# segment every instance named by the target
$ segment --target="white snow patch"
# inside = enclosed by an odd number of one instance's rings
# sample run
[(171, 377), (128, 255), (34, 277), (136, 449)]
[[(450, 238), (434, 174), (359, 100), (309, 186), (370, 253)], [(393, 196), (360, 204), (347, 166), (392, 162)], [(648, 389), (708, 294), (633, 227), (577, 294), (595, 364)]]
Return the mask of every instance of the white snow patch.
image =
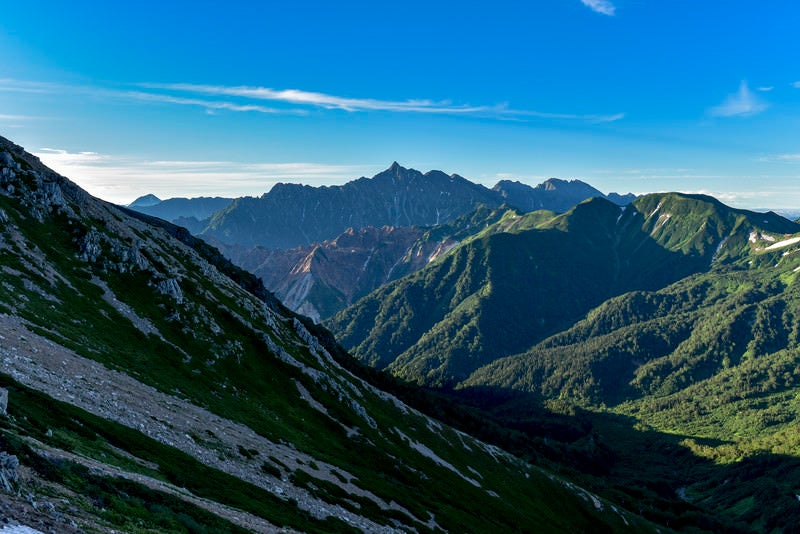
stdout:
[(765, 248), (764, 250), (773, 250), (781, 248), (795, 244), (800, 242), (800, 237), (794, 237), (792, 238), (777, 242)]
[(618, 225), (620, 221), (624, 215), (626, 211), (627, 206), (621, 206), (620, 209), (620, 214), (617, 219), (615, 224)]
[(671, 218), (671, 214), (667, 213), (660, 215), (652, 231), (651, 230), (651, 234), (666, 224), (669, 219)]
[(649, 218), (656, 214), (662, 206), (663, 202), (660, 202), (657, 206), (650, 214), (648, 217)]

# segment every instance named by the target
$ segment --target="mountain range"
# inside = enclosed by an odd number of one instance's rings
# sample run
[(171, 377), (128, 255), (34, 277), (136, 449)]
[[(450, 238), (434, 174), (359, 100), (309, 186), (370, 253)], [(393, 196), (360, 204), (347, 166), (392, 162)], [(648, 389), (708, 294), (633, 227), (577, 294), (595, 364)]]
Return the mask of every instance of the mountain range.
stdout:
[(185, 227), (195, 234), (204, 229), (208, 219), (215, 213), (227, 207), (234, 200), (230, 198), (216, 197), (174, 198), (162, 200), (151, 193), (138, 198), (126, 207), (134, 210), (166, 220)]
[[(329, 317), (385, 283), (419, 268), (457, 243), (457, 236), (467, 237), (475, 224), (490, 224), (483, 210), (510, 207), (522, 212), (544, 209), (563, 211), (588, 198), (606, 198), (621, 205), (629, 203), (635, 196), (612, 193), (607, 196), (593, 187), (578, 180), (567, 181), (552, 178), (534, 187), (508, 180), (499, 181), (491, 190), (456, 175), (447, 175), (439, 171), (424, 173), (395, 164), (370, 179), (362, 178), (341, 186), (319, 187), (279, 184), (261, 198), (221, 199), (171, 199), (162, 201), (153, 195), (146, 195), (133, 202), (129, 207), (185, 227), (220, 249), (239, 266), (255, 273), (292, 309), (319, 321)], [(221, 212), (210, 213), (221, 205)]]
[(221, 198), (174, 198), (162, 201), (153, 195), (143, 195), (127, 207), (188, 227), (194, 233), (216, 243), (249, 247), (259, 246), (269, 249), (289, 249), (299, 246), (307, 246), (333, 239), (350, 229), (417, 226), (428, 227), (446, 223), (481, 206), (495, 208), (505, 204), (523, 212), (545, 209), (563, 211), (588, 198), (603, 197), (622, 205), (629, 203), (636, 196), (612, 193), (607, 196), (593, 187), (579, 180), (568, 181), (552, 178), (534, 187), (510, 180), (501, 180), (491, 190), (455, 174), (450, 175), (434, 170), (425, 173), (402, 167), (396, 161), (386, 170), (370, 178), (363, 177), (340, 186), (315, 187), (289, 183), (279, 183), (261, 197)]
[(327, 332), (281, 305), (255, 276), (234, 266), (212, 247), (171, 223), (97, 200), (14, 144), (0, 137), (0, 342), (0, 465), (3, 519), (50, 531), (271, 532), (285, 529), (306, 532), (481, 531), (652, 531), (657, 526), (552, 471), (534, 465), (436, 421), (353, 374), (352, 361)]

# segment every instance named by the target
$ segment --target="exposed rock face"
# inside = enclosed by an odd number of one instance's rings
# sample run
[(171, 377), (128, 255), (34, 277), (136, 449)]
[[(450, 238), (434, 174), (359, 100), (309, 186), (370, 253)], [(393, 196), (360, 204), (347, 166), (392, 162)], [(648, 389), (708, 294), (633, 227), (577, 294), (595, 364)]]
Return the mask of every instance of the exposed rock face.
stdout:
[(246, 197), (235, 200), (229, 207), (215, 215), (202, 235), (225, 243), (272, 248), (290, 248), (334, 238), (349, 228), (393, 226), (430, 226), (444, 223), (473, 210), (479, 205), (498, 206), (503, 202), (497, 194), (481, 185), (475, 184), (457, 175), (448, 175), (440, 171), (421, 172), (404, 168), (395, 162), (391, 167), (370, 179), (361, 178), (341, 186), (313, 187), (296, 184), (277, 184), (266, 194), (259, 198)]
[(7, 415), (8, 395), (8, 390), (4, 388), (0, 388), (0, 415)]
[(266, 287), (275, 293), (289, 308), (310, 317), (317, 322), (346, 307), (386, 282), (395, 278), (393, 271), (408, 253), (412, 244), (424, 234), (423, 230), (416, 227), (397, 228), (389, 227), (378, 228), (368, 227), (358, 231), (350, 229), (334, 239), (317, 244), (285, 250), (270, 250), (262, 247), (248, 248), (220, 245), (221, 250), (237, 264), (263, 279)]
[(179, 304), (183, 302), (183, 294), (177, 279), (170, 278), (165, 280), (161, 281), (156, 284), (156, 288), (160, 293), (168, 296), (175, 300)]
[(17, 468), (19, 465), (19, 461), (17, 457), (13, 455), (10, 455), (4, 452), (0, 452), (0, 482), (5, 490), (5, 491), (9, 493), (13, 491), (12, 482), (16, 482), (18, 477)]

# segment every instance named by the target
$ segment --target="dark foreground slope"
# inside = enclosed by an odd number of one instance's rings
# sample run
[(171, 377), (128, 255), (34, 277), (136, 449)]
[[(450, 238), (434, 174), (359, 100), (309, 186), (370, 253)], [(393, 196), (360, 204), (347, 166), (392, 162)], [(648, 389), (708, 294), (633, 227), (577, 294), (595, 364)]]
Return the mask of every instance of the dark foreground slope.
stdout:
[(55, 530), (272, 531), (282, 527), (302, 531), (529, 531), (648, 530), (648, 524), (571, 483), (433, 421), (351, 375), (332, 360), (329, 340), (271, 298), (253, 278), (226, 263), (214, 250), (175, 226), (129, 213), (95, 199), (10, 142), (0, 138), (0, 384), (8, 393), (7, 414), (0, 416), (0, 448), (21, 460), (20, 468), (4, 462), (11, 492), (1, 487), (4, 510), (17, 520)]

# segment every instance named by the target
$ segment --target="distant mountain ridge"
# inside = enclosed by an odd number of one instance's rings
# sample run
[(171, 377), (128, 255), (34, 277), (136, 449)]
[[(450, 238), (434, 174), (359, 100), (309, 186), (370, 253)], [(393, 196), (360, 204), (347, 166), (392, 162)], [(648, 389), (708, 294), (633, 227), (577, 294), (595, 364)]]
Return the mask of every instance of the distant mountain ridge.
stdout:
[(361, 178), (341, 186), (310, 187), (297, 184), (278, 183), (267, 193), (259, 198), (248, 197), (236, 199), (229, 207), (213, 216), (208, 226), (201, 234), (226, 243), (273, 248), (291, 248), (331, 239), (351, 228), (394, 226), (429, 226), (446, 222), (481, 205), (499, 206), (498, 198), (490, 190), (454, 174), (448, 175), (440, 171), (421, 172), (404, 168), (395, 162), (390, 168), (370, 178)]
[(636, 198), (634, 194), (620, 195), (616, 193), (605, 194), (588, 184), (579, 180), (572, 180), (568, 181), (555, 178), (551, 178), (534, 187), (529, 186), (518, 181), (502, 180), (493, 187), (509, 205), (521, 211), (526, 212), (544, 209), (559, 212), (564, 212), (583, 201), (590, 198), (606, 198), (619, 205), (627, 205)]
[[(394, 162), (389, 168), (371, 178), (360, 178), (342, 185), (315, 187), (291, 183), (279, 183), (262, 196), (237, 198), (226, 207), (212, 216), (196, 233), (220, 243), (249, 247), (260, 246), (272, 249), (289, 249), (333, 239), (350, 228), (357, 230), (370, 226), (375, 227), (433, 226), (446, 223), (481, 206), (496, 208), (505, 204), (523, 211), (535, 209), (550, 209), (562, 211), (587, 198), (606, 195), (578, 180), (569, 182), (552, 179), (536, 189), (517, 182), (503, 181), (492, 190), (457, 175), (434, 170), (425, 173), (405, 168)], [(629, 198), (616, 195), (620, 203)], [(147, 213), (155, 214), (151, 207)]]
[(138, 198), (126, 207), (128, 208), (184, 226), (194, 233), (201, 231), (212, 214), (227, 207), (233, 200), (232, 198), (216, 197), (203, 197), (185, 198), (179, 197), (162, 200), (151, 193)]

